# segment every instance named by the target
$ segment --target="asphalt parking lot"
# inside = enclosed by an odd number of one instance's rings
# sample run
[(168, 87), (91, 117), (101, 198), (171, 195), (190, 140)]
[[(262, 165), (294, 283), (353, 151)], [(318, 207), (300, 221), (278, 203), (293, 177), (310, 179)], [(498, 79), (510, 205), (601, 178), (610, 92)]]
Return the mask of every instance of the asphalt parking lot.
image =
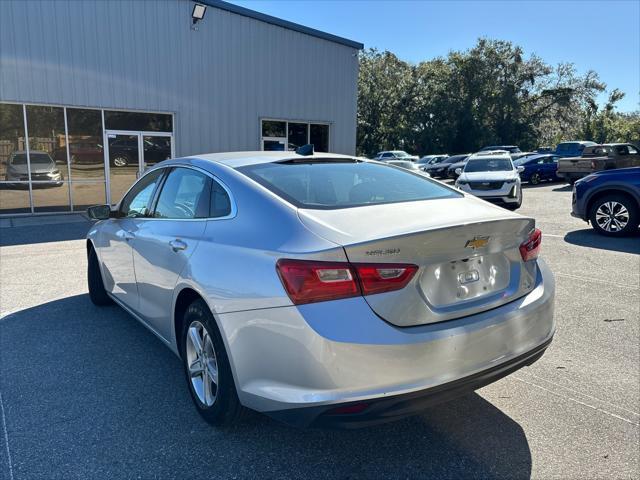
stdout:
[(0, 235), (0, 479), (61, 478), (329, 478), (639, 478), (640, 467), (640, 236), (612, 240), (595, 235), (584, 222), (570, 217), (571, 189), (559, 183), (526, 188), (520, 213), (535, 217), (543, 233), (543, 255), (557, 277), (556, 313), (557, 336), (544, 357), (534, 365), (456, 401), (434, 407), (419, 416), (391, 424), (352, 431), (291, 429), (255, 413), (237, 427), (216, 431), (202, 421), (191, 404), (178, 359), (139, 324), (118, 307), (96, 308), (89, 301), (85, 284), (85, 247), (82, 238), (90, 223), (77, 219), (74, 223), (42, 224), (56, 219), (4, 223)]

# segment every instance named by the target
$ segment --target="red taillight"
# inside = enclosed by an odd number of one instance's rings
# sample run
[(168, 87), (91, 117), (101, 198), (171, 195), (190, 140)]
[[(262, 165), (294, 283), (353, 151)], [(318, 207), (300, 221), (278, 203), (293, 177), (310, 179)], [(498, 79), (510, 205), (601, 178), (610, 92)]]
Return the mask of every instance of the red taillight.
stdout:
[(353, 264), (346, 262), (331, 262), (282, 259), (277, 262), (276, 268), (288, 295), (294, 304), (303, 304), (392, 291), (404, 288), (415, 274), (418, 269), (417, 265), (397, 264)]
[(331, 300), (356, 296), (360, 294), (360, 287), (356, 280), (355, 271), (349, 263), (344, 262), (322, 262), (282, 259), (277, 262), (277, 270), (284, 286), (290, 298), (294, 304), (301, 304)]
[(418, 269), (417, 265), (397, 264), (355, 264), (361, 284), (363, 294), (367, 295), (386, 292), (404, 288), (413, 277)]
[(537, 258), (539, 254), (542, 238), (542, 234), (541, 230), (536, 228), (530, 236), (528, 240), (522, 243), (519, 248), (523, 260), (526, 261), (533, 260)]

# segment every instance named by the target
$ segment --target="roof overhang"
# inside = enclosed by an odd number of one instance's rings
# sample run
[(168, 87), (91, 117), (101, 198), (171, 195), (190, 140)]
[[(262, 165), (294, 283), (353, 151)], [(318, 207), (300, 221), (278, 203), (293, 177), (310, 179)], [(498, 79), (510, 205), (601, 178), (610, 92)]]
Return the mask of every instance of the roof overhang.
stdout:
[(234, 4), (219, 0), (199, 0), (197, 2), (233, 13), (262, 21), (267, 23), (298, 32), (340, 44), (356, 49), (361, 50), (365, 47), (363, 44), (358, 42), (318, 30), (262, 13)]

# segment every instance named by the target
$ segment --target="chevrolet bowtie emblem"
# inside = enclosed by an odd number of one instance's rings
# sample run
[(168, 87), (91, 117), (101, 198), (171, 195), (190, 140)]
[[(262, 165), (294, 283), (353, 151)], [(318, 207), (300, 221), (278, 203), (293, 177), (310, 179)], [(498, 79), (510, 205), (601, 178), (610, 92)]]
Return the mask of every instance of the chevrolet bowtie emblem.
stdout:
[(471, 240), (468, 240), (465, 245), (465, 248), (470, 248), (475, 249), (479, 248), (484, 247), (489, 243), (489, 238), (491, 237), (486, 236), (488, 237), (475, 237)]

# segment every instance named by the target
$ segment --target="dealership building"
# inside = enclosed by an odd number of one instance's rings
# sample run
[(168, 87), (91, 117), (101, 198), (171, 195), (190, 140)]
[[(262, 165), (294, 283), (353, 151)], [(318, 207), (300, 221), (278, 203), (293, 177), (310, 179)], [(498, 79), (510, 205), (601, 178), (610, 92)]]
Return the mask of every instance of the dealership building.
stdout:
[(0, 2), (0, 215), (52, 213), (80, 211), (93, 204), (116, 203), (142, 170), (166, 158), (211, 152), (257, 150), (291, 150), (311, 142), (317, 151), (355, 154), (358, 58), (362, 44), (221, 1), (157, 0), (108, 1), (100, 0), (4, 0)]

